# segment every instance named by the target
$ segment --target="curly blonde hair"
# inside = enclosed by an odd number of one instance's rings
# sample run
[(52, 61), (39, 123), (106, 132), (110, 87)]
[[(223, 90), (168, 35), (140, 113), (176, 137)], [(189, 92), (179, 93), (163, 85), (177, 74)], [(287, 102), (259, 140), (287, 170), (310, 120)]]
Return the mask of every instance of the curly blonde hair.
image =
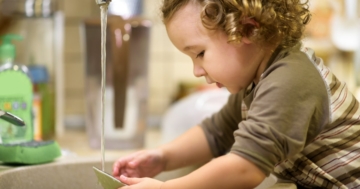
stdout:
[[(197, 3), (203, 7), (200, 15), (204, 27), (214, 30), (221, 29), (228, 35), (228, 42), (239, 42), (244, 35), (257, 44), (276, 44), (282, 48), (287, 48), (295, 46), (302, 38), (306, 24), (310, 21), (311, 15), (309, 10), (308, 1), (302, 2), (304, 0), (163, 0), (163, 5), (161, 8), (163, 22), (166, 24), (179, 9), (190, 2)], [(252, 19), (258, 23), (258, 27), (253, 24), (243, 24), (246, 19)]]

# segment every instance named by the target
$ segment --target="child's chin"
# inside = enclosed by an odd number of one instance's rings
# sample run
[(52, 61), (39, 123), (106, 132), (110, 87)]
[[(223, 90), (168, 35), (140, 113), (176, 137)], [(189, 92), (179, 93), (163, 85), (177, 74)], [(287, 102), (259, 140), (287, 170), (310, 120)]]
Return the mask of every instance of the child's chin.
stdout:
[(241, 91), (239, 90), (230, 89), (225, 87), (223, 88), (226, 88), (228, 91), (229, 92), (232, 94), (236, 94)]
[(216, 81), (216, 85), (218, 88), (222, 88), (225, 87), (221, 84), (217, 82)]

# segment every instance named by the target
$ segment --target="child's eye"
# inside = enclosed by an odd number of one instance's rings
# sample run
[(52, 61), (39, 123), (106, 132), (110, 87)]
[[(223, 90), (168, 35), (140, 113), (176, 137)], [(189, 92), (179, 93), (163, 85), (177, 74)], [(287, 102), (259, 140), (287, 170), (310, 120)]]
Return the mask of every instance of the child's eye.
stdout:
[(199, 54), (197, 54), (196, 58), (199, 58), (200, 56), (200, 58), (204, 56), (205, 51), (200, 52)]

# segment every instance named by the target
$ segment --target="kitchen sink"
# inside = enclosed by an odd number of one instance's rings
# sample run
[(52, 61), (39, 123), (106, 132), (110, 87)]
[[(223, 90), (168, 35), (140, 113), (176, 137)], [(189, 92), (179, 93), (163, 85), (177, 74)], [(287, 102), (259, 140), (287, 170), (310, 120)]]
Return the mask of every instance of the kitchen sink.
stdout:
[[(7, 166), (0, 166), (0, 189), (20, 189), (24, 188), (29, 189), (58, 189), (62, 188), (71, 189), (103, 189), (98, 183), (97, 178), (92, 167), (94, 166), (100, 169), (101, 167), (101, 163), (99, 158), (86, 158), (83, 157), (79, 158), (73, 158), (60, 160), (47, 164), (27, 166), (15, 166), (3, 168)], [(267, 188), (276, 189), (288, 189), (292, 188), (296, 189), (296, 186), (292, 184), (277, 184), (273, 185), (276, 181), (276, 177), (270, 176), (258, 187), (255, 189), (263, 189)], [(155, 177), (156, 179), (164, 181), (182, 176), (192, 171), (194, 167), (185, 168), (168, 172), (164, 172)], [(105, 162), (105, 172), (111, 173), (113, 162), (117, 159), (107, 159)]]
[[(52, 163), (39, 165), (25, 166), (0, 166), (0, 188), (3, 189), (58, 189), (62, 188), (71, 189), (103, 189), (98, 183), (97, 178), (92, 167), (94, 166), (101, 169), (101, 165), (100, 158), (83, 158), (74, 158), (58, 161)], [(189, 167), (172, 172), (164, 172), (155, 177), (157, 179), (162, 181), (178, 177), (180, 174), (184, 175), (193, 170)], [(107, 159), (105, 162), (105, 172), (112, 173), (112, 165), (116, 159)]]
[[(94, 166), (99, 168), (101, 164), (99, 160), (89, 159), (76, 159), (69, 161), (62, 161), (39, 165), (31, 166), (27, 166), (15, 167), (2, 172), (0, 172), (0, 188), (9, 189), (19, 189), (23, 188), (30, 189), (60, 189), (58, 188), (77, 189), (85, 188), (94, 189), (102, 189), (101, 185), (98, 185), (96, 176), (92, 168)], [(105, 171), (109, 172), (111, 169), (113, 161), (106, 161), (105, 166)]]

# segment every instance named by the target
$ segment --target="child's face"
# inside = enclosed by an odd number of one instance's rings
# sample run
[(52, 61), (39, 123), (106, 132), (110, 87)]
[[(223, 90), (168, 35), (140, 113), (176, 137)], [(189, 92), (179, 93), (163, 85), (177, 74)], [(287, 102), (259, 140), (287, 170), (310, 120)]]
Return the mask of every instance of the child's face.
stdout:
[(170, 39), (177, 49), (189, 56), (192, 60), (194, 65), (193, 73), (197, 77), (205, 76), (207, 83), (216, 83), (218, 87), (226, 87), (230, 93), (236, 93), (245, 88), (253, 81), (257, 83), (263, 70), (267, 63), (264, 58), (264, 51), (249, 40), (243, 36), (241, 43), (231, 44), (227, 42), (227, 35), (222, 31), (211, 31), (206, 29), (201, 22), (200, 16), (201, 6), (190, 3), (183, 7), (174, 14), (170, 21), (165, 25)]

